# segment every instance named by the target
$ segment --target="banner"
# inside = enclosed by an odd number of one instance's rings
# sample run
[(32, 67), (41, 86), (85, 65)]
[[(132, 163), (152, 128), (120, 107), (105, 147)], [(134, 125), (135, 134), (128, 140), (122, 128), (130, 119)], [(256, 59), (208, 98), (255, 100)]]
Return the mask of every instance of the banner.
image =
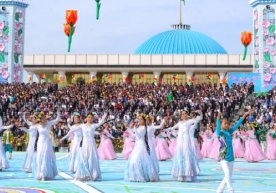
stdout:
[(263, 84), (261, 80), (261, 75), (260, 73), (242, 72), (231, 72), (229, 73), (228, 74), (228, 84), (231, 88), (231, 85), (235, 83), (236, 84), (253, 83), (254, 85), (254, 92), (266, 92), (272, 89), (275, 86), (272, 84)]

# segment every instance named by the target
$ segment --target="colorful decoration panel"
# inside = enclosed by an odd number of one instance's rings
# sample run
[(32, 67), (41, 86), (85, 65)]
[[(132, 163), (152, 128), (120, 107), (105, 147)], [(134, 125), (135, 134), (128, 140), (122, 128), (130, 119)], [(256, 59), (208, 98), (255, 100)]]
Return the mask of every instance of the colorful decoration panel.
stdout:
[[(253, 83), (254, 85), (254, 91), (257, 92), (265, 92), (271, 89), (276, 85), (274, 85), (276, 82), (276, 78), (274, 84), (263, 84), (261, 80), (261, 73), (245, 73), (231, 72), (229, 73), (228, 74), (228, 85), (231, 86), (232, 84), (236, 84)], [(274, 78), (276, 77), (275, 75)]]
[(275, 79), (276, 67), (276, 45), (275, 18), (276, 20), (275, 9), (272, 7), (266, 7), (263, 11), (263, 46), (264, 50), (263, 57), (264, 57), (263, 70), (264, 77), (263, 77), (265, 86), (266, 85), (271, 84), (276, 82), (276, 80), (273, 80), (273, 76)]
[(23, 78), (23, 67), (24, 45), (24, 34), (25, 10), (28, 5), (21, 1), (16, 3), (12, 1), (0, 1), (1, 10), (0, 13), (0, 82), (22, 82)]
[(23, 66), (24, 40), (24, 12), (22, 9), (18, 9), (15, 11), (14, 22), (14, 43), (13, 52), (14, 50), (13, 56), (13, 60), (14, 66), (13, 70), (14, 76), (14, 81), (17, 82), (21, 82), (23, 73)]
[(7, 11), (6, 13), (0, 14), (0, 82), (7, 82), (10, 75), (9, 70), (8, 52), (9, 48), (10, 32), (9, 15)]
[(262, 74), (260, 75), (261, 82), (261, 89), (264, 91), (276, 85), (276, 33), (275, 29), (276, 21), (276, 15), (275, 8), (276, 10), (276, 5), (272, 3), (270, 5), (269, 3), (265, 5), (263, 4), (256, 5), (253, 12), (254, 32), (254, 72)]

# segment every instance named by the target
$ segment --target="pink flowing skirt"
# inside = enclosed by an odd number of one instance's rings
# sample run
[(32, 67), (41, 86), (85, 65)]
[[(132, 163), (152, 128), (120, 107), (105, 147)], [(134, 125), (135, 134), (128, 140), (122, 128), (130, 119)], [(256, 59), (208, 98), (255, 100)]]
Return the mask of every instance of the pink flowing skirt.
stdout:
[(116, 154), (113, 146), (112, 141), (111, 139), (106, 139), (102, 140), (99, 146), (98, 151), (99, 156), (100, 160), (112, 160), (116, 159)]
[(157, 139), (157, 143), (156, 150), (157, 159), (160, 161), (165, 161), (163, 160), (171, 159), (172, 156), (168, 146), (168, 144), (166, 140), (167, 139), (162, 138), (158, 138), (160, 139)]
[(171, 155), (174, 156), (177, 145), (177, 139), (173, 138), (175, 139), (171, 139), (171, 144), (170, 142), (169, 148)]
[(234, 138), (232, 144), (233, 142), (233, 146), (234, 156), (236, 158), (243, 158), (245, 153), (245, 151), (242, 143), (240, 139), (241, 138)]
[(135, 142), (127, 138), (126, 140), (125, 138), (124, 144), (123, 151), (122, 149), (122, 154), (124, 158), (124, 159), (128, 160), (128, 159), (132, 152), (134, 148), (135, 144)]
[(209, 139), (204, 139), (204, 141), (202, 145), (201, 154), (203, 158), (210, 158), (210, 154), (213, 142), (213, 140)]
[(248, 139), (245, 144), (245, 153), (244, 158), (249, 162), (256, 162), (261, 161), (265, 159), (266, 159), (266, 157), (262, 150), (262, 149), (257, 139)]
[(271, 139), (267, 141), (267, 158), (270, 160), (276, 160), (276, 139)]
[(210, 158), (211, 158), (217, 161), (219, 160), (219, 155), (220, 143), (218, 139), (219, 138), (215, 138), (213, 142), (210, 154)]

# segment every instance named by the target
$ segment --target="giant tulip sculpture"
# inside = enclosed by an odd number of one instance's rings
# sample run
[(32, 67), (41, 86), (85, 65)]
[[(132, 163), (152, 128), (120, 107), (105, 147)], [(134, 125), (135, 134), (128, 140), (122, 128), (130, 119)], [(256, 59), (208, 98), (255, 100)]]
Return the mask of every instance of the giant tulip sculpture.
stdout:
[(96, 19), (99, 20), (100, 14), (101, 2), (100, 1), (102, 0), (95, 0), (96, 2)]
[(69, 53), (71, 49), (72, 37), (73, 35), (75, 30), (75, 26), (74, 26), (76, 23), (78, 18), (77, 11), (78, 10), (67, 10), (66, 13), (66, 24), (64, 24), (64, 31), (65, 33), (68, 37), (68, 51)]
[(244, 50), (243, 61), (246, 59), (247, 51), (248, 46), (249, 46), (252, 41), (252, 33), (250, 32), (242, 32), (241, 37), (241, 41), (245, 48)]

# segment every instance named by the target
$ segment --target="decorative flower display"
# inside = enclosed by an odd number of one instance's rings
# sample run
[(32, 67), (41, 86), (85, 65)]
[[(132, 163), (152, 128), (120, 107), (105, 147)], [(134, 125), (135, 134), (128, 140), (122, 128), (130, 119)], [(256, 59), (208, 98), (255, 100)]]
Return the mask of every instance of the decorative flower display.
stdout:
[(8, 64), (6, 62), (4, 65), (3, 63), (3, 68), (7, 69), (8, 68)]
[(9, 72), (7, 71), (2, 71), (2, 76), (6, 81), (9, 77)]
[(266, 43), (267, 45), (272, 46), (275, 44), (275, 39), (272, 37), (268, 38), (267, 37)]
[(1, 43), (0, 44), (0, 52), (3, 52), (5, 49), (5, 45)]
[(271, 74), (276, 74), (276, 68), (271, 68), (270, 71)]
[(272, 78), (271, 74), (267, 73), (264, 75), (264, 81), (266, 82), (270, 82), (271, 78)]
[(250, 44), (252, 41), (252, 33), (250, 32), (242, 32), (241, 37), (241, 41), (244, 46), (245, 50), (244, 48), (244, 53), (243, 60), (247, 59), (246, 58), (247, 52), (247, 48)]
[(64, 24), (64, 31), (65, 33), (68, 37), (68, 51), (69, 53), (71, 49), (72, 37), (75, 31), (75, 26), (74, 26), (76, 23), (78, 19), (78, 17), (77, 10), (67, 10), (66, 13), (66, 22), (68, 23)]
[(0, 24), (0, 30), (3, 30), (5, 26), (5, 23), (1, 21)]
[(3, 38), (4, 42), (8, 43), (7, 42), (9, 41), (9, 37), (8, 36), (4, 36)]
[(269, 68), (270, 67), (270, 63), (269, 62), (265, 62), (264, 64), (264, 68)]
[(263, 22), (263, 26), (264, 28), (268, 28), (270, 26), (270, 22), (268, 20), (264, 20)]

